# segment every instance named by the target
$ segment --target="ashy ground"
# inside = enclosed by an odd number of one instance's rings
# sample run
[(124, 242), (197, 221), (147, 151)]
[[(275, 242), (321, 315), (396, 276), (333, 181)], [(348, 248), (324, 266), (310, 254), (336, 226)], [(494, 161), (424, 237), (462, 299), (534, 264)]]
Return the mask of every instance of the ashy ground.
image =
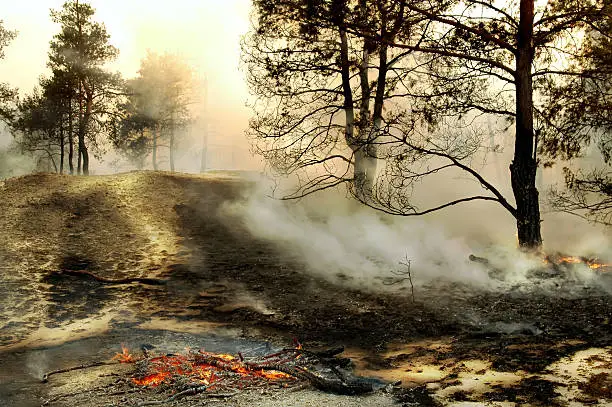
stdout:
[[(454, 283), (434, 282), (420, 289), (415, 302), (407, 293), (366, 291), (346, 287), (341, 282), (312, 275), (300, 255), (249, 233), (243, 219), (222, 209), (226, 203), (244, 199), (254, 186), (238, 174), (221, 173), (198, 176), (151, 172), (134, 172), (120, 175), (83, 177), (38, 174), (0, 181), (0, 404), (11, 406), (47, 405), (68, 406), (136, 405), (144, 400), (164, 400), (167, 396), (154, 389), (137, 388), (128, 381), (130, 365), (111, 365), (54, 375), (46, 384), (40, 380), (45, 372), (98, 361), (110, 361), (122, 344), (137, 350), (144, 345), (166, 352), (203, 347), (212, 352), (247, 352), (290, 345), (295, 338), (311, 349), (344, 344), (357, 373), (403, 384), (365, 397), (328, 395), (312, 389), (264, 389), (221, 400), (196, 396), (166, 405), (309, 406), (370, 406), (587, 405), (611, 403), (612, 329), (612, 282), (607, 271), (598, 271), (601, 285), (562, 290), (555, 295), (534, 290), (483, 291)], [(105, 279), (148, 278), (164, 281), (164, 285), (104, 283), (79, 272), (87, 272)]]

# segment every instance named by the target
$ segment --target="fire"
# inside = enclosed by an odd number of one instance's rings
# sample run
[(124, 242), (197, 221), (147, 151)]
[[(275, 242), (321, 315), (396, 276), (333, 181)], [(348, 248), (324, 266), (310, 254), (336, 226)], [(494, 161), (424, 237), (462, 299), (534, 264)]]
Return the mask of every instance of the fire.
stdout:
[(598, 269), (612, 267), (612, 264), (601, 263), (596, 260), (598, 259), (591, 259), (583, 257), (573, 256), (546, 256), (543, 260), (545, 264), (584, 264), (593, 270)]
[[(200, 385), (212, 385), (221, 381), (222, 377), (233, 374), (245, 380), (263, 379), (268, 380), (294, 380), (292, 376), (285, 373), (261, 368), (253, 368), (243, 361), (242, 357), (238, 357), (228, 354), (217, 354), (201, 351), (195, 352), (189, 351), (183, 355), (170, 355), (154, 357), (145, 359), (147, 374), (143, 376), (132, 378), (132, 382), (137, 385), (154, 387), (165, 383), (169, 384), (175, 381), (178, 377), (187, 378), (193, 383)], [(115, 357), (123, 363), (133, 363), (137, 360), (130, 354), (127, 348), (122, 345), (122, 353), (118, 353)]]
[(170, 372), (162, 372), (158, 373), (152, 374), (139, 379), (137, 378), (132, 378), (132, 383), (143, 386), (157, 386), (165, 381), (171, 376)]
[(115, 360), (119, 360), (120, 363), (132, 363), (136, 361), (134, 357), (130, 354), (128, 348), (123, 344), (121, 344), (122, 352), (123, 353), (118, 353), (112, 358)]

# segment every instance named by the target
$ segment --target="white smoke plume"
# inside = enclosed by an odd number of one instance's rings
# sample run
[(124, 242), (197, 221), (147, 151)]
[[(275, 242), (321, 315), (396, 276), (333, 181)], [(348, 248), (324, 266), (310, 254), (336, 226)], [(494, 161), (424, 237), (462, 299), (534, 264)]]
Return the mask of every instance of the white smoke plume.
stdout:
[[(282, 249), (301, 258), (316, 275), (335, 281), (343, 281), (356, 287), (378, 289), (385, 287), (383, 281), (394, 275), (390, 271), (406, 269), (399, 263), (405, 259), (410, 260), (413, 282), (417, 285), (427, 284), (436, 278), (464, 283), (490, 289), (500, 289), (518, 285), (531, 286), (529, 275), (544, 264), (542, 258), (524, 253), (517, 249), (513, 220), (495, 206), (478, 205), (453, 208), (430, 216), (402, 218), (384, 215), (350, 201), (339, 191), (326, 191), (298, 201), (280, 201), (269, 197), (269, 190), (261, 185), (242, 202), (229, 205), (225, 210), (236, 216), (242, 217), (249, 231), (258, 237), (276, 242)], [(546, 248), (549, 252), (562, 251), (569, 254), (600, 257), (605, 260), (610, 258), (610, 235), (605, 230), (581, 223), (566, 215), (561, 222), (553, 217), (547, 218)], [(572, 278), (582, 284), (591, 284), (596, 277), (592, 270), (585, 266), (572, 270)], [(469, 260), (471, 253), (489, 260), (488, 266)], [(570, 233), (576, 233), (576, 238), (567, 240)], [(572, 224), (570, 232), (563, 230)], [(501, 271), (494, 276), (491, 270)]]

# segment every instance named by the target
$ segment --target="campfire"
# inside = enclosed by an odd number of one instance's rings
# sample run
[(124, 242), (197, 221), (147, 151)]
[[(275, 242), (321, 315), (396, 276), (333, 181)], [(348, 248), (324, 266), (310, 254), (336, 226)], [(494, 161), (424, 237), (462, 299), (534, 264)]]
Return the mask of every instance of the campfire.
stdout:
[(155, 387), (161, 384), (173, 385), (179, 382), (186, 382), (190, 385), (206, 386), (208, 390), (231, 386), (242, 388), (251, 384), (260, 384), (264, 381), (276, 381), (283, 385), (287, 385), (296, 381), (296, 377), (289, 374), (274, 370), (274, 366), (291, 363), (296, 367), (297, 359), (301, 357), (300, 348), (296, 348), (293, 352), (286, 351), (264, 357), (262, 361), (252, 362), (246, 361), (240, 353), (236, 356), (228, 354), (215, 354), (201, 350), (195, 351), (187, 350), (185, 354), (174, 354), (155, 356), (146, 351), (141, 358), (134, 357), (127, 348), (122, 345), (122, 353), (118, 353), (114, 358), (121, 363), (136, 363), (139, 374), (131, 379), (133, 383), (139, 386), (148, 386)]
[[(122, 344), (122, 350), (109, 362), (98, 362), (50, 372), (44, 375), (43, 382), (47, 382), (52, 375), (77, 370), (112, 364), (133, 364), (135, 368), (128, 380), (134, 388), (156, 388), (158, 392), (167, 392), (171, 395), (163, 402), (176, 400), (183, 397), (203, 394), (207, 397), (230, 397), (244, 390), (272, 388), (278, 389), (309, 385), (323, 391), (340, 394), (355, 395), (374, 391), (375, 384), (372, 380), (352, 376), (346, 368), (351, 364), (350, 359), (337, 356), (345, 350), (341, 347), (318, 351), (307, 351), (297, 341), (295, 346), (262, 356), (247, 357), (240, 352), (235, 355), (188, 349), (181, 353), (157, 354), (143, 347), (141, 355), (135, 355)], [(138, 405), (149, 405), (160, 404), (159, 401), (146, 401)]]

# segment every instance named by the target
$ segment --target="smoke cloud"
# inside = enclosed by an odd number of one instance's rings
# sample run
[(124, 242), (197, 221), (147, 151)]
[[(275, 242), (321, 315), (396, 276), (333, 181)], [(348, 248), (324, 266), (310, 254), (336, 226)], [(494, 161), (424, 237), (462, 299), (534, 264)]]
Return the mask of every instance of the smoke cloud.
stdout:
[[(493, 290), (516, 288), (528, 290), (533, 288), (533, 279), (544, 266), (543, 258), (524, 253), (517, 249), (514, 220), (493, 204), (469, 205), (422, 217), (396, 217), (385, 215), (359, 205), (348, 198), (340, 191), (327, 191), (296, 201), (280, 201), (269, 197), (270, 186), (262, 182), (257, 189), (241, 202), (227, 205), (224, 210), (235, 216), (241, 216), (252, 235), (275, 242), (284, 250), (301, 258), (308, 266), (311, 272), (323, 278), (361, 288), (376, 290), (393, 288), (383, 283), (395, 275), (391, 272), (407, 268), (399, 263), (409, 259), (414, 285), (425, 285), (437, 279), (462, 283)], [(610, 259), (610, 237), (604, 229), (578, 222), (568, 215), (558, 215), (547, 217), (546, 249), (549, 254), (558, 251), (573, 255), (597, 256), (606, 261)], [(582, 286), (601, 283), (595, 273), (585, 265), (573, 267), (562, 277)], [(550, 279), (549, 283), (539, 284), (538, 289), (552, 290), (560, 285), (556, 279)], [(488, 264), (470, 260), (472, 254), (486, 259)], [(573, 232), (575, 239), (567, 239)]]

